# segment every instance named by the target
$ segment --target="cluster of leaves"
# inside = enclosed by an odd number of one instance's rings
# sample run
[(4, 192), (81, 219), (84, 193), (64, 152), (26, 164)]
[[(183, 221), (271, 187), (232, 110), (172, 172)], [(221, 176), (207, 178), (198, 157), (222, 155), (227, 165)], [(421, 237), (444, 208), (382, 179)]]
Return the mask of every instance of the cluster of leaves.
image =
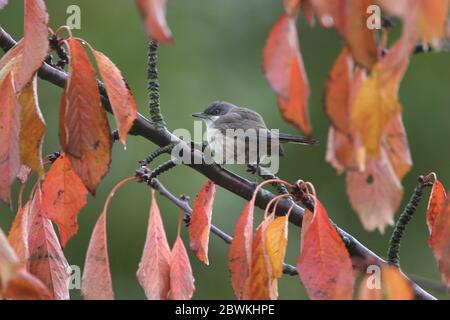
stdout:
[[(309, 88), (298, 43), (295, 19), (301, 9), (312, 26), (316, 18), (322, 27), (336, 29), (343, 41), (344, 47), (331, 71), (326, 85), (325, 100), (325, 111), (331, 122), (326, 159), (340, 174), (347, 172), (347, 191), (351, 204), (360, 217), (365, 228), (370, 231), (378, 228), (382, 233), (386, 226), (394, 223), (393, 217), (400, 205), (403, 194), (401, 181), (413, 165), (401, 114), (401, 106), (398, 95), (399, 86), (409, 64), (409, 58), (418, 43), (424, 43), (437, 51), (444, 36), (449, 4), (447, 0), (378, 1), (344, 0), (333, 1), (315, 0), (284, 0), (285, 12), (273, 28), (265, 45), (263, 64), (267, 80), (278, 96), (279, 107), (285, 119), (307, 134), (312, 133), (307, 111)], [(403, 34), (388, 48), (389, 27), (385, 25), (381, 31), (369, 29), (367, 25), (369, 18), (367, 8), (376, 3), (386, 12), (403, 20)]]

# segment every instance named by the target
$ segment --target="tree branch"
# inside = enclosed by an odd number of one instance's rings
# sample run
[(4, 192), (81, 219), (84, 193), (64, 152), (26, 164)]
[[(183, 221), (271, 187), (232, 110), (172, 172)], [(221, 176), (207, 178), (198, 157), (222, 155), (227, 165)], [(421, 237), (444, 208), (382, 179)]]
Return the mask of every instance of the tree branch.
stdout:
[[(187, 201), (179, 198), (174, 195), (169, 191), (166, 188), (158, 179), (153, 178), (148, 182), (150, 186), (181, 209), (190, 217), (192, 214), (192, 209), (189, 205)], [(219, 228), (211, 224), (211, 232), (223, 240), (226, 244), (231, 244), (233, 238)], [(289, 275), (298, 275), (297, 268), (289, 264), (283, 263), (283, 273)]]
[[(129, 134), (138, 135), (162, 147), (172, 143), (181, 146), (185, 152), (192, 153), (194, 162), (192, 163), (201, 163), (188, 165), (210, 179), (220, 186), (245, 199), (250, 200), (253, 194), (255, 187), (253, 183), (229, 171), (222, 168), (218, 165), (209, 165), (203, 164), (203, 155), (201, 150), (192, 149), (190, 145), (177, 137), (164, 128), (159, 128), (139, 113)], [(381, 267), (387, 264), (385, 261), (363, 245), (351, 235), (339, 228), (340, 235), (348, 239), (347, 248), (351, 257), (355, 263), (355, 268), (364, 273), (367, 271), (367, 267), (371, 265), (377, 265)], [(38, 74), (41, 79), (48, 81), (62, 88), (64, 88), (68, 78), (68, 74), (45, 63), (40, 69)], [(260, 208), (264, 209), (275, 195), (265, 190), (260, 190), (256, 198), (255, 205)], [(15, 45), (16, 41), (0, 27), (0, 47), (6, 52)], [(292, 209), (289, 219), (292, 224), (301, 227), (304, 209), (296, 204)], [(417, 299), (436, 299), (416, 284), (412, 282)], [(99, 85), (103, 107), (109, 112), (111, 112), (111, 106), (103, 85), (99, 80)], [(285, 199), (280, 201), (277, 207), (277, 214), (282, 215), (287, 213), (292, 205), (290, 201)]]

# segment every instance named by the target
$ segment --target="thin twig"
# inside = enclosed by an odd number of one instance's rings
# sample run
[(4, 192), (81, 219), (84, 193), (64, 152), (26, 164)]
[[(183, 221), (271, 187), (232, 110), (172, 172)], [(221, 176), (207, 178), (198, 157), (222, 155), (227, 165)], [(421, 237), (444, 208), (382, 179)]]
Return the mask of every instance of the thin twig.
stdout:
[[(152, 179), (149, 183), (150, 186), (157, 191), (163, 196), (169, 200), (184, 211), (187, 216), (191, 217), (192, 213), (192, 209), (189, 205), (187, 200), (181, 199), (177, 197), (167, 190), (163, 184), (157, 179)], [(231, 244), (233, 238), (229, 235), (217, 227), (211, 224), (211, 232), (223, 240), (226, 244)], [(283, 266), (283, 273), (290, 275), (298, 275), (297, 268), (291, 265), (284, 263)]]

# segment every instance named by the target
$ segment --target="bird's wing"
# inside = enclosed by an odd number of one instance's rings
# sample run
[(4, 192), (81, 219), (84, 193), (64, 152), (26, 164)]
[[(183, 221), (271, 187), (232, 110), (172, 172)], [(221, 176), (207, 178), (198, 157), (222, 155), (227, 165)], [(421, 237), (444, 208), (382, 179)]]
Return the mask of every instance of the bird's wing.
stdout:
[(225, 127), (232, 130), (243, 129), (243, 130), (254, 129), (260, 130), (261, 129), (267, 129), (266, 125), (262, 117), (256, 112), (249, 109), (243, 108), (238, 109), (240, 110), (234, 110), (225, 115), (222, 116), (214, 122), (215, 127)]

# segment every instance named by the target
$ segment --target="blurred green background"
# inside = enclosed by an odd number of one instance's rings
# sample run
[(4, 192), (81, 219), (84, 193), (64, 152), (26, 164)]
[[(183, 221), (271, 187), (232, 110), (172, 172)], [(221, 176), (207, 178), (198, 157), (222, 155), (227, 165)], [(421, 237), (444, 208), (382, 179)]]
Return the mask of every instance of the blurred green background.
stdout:
[[(281, 1), (265, 0), (170, 0), (167, 9), (168, 21), (175, 38), (175, 47), (161, 46), (159, 64), (162, 108), (170, 129), (183, 128), (193, 130), (192, 113), (200, 111), (212, 100), (223, 99), (242, 106), (248, 106), (263, 114), (269, 126), (296, 134), (295, 129), (282, 121), (276, 103), (275, 96), (264, 79), (261, 64), (262, 49), (271, 27), (283, 12)], [(302, 52), (311, 87), (310, 110), (315, 138), (322, 142), (316, 149), (286, 146), (287, 156), (282, 159), (279, 176), (289, 182), (300, 178), (312, 181), (331, 218), (376, 253), (384, 256), (392, 228), (387, 229), (386, 234), (368, 233), (362, 227), (346, 196), (344, 176), (340, 176), (324, 161), (328, 127), (329, 123), (324, 113), (322, 99), (327, 74), (341, 48), (341, 43), (335, 31), (308, 27), (302, 16), (298, 23)], [(401, 85), (401, 98), (404, 108), (404, 121), (408, 134), (415, 165), (404, 181), (405, 203), (415, 187), (418, 175), (436, 171), (445, 185), (450, 186), (450, 144), (449, 140), (450, 98), (450, 54), (419, 54), (412, 58), (410, 67)], [(67, 22), (66, 8), (73, 3), (81, 7), (81, 30), (75, 30), (74, 34), (87, 40), (97, 49), (108, 55), (122, 71), (133, 91), (142, 114), (147, 115), (146, 68), (147, 38), (134, 2), (130, 0), (47, 0), (51, 28), (55, 29)], [(118, 299), (144, 299), (144, 293), (137, 283), (135, 275), (144, 245), (150, 201), (150, 191), (144, 185), (132, 184), (119, 191), (111, 203), (108, 219), (108, 241), (115, 294)], [(108, 193), (118, 181), (133, 174), (138, 162), (157, 147), (140, 137), (129, 137), (126, 152), (119, 143), (114, 146), (112, 168), (100, 186), (95, 199), (91, 197), (79, 216), (80, 231), (69, 243), (65, 251), (69, 264), (83, 266), (90, 235)], [(197, 288), (194, 299), (233, 299), (227, 265), (228, 246), (212, 235), (210, 245), (210, 267), (204, 266), (190, 253)], [(423, 201), (405, 236), (401, 253), (403, 269), (408, 273), (435, 279), (441, 279), (432, 254), (427, 244), (428, 232), (424, 217), (427, 201)], [(40, 104), (48, 126), (44, 149), (44, 155), (58, 150), (58, 114), (61, 89), (40, 80), (39, 85)], [(246, 202), (223, 189), (218, 188), (214, 206), (213, 223), (232, 234), (235, 222)], [(206, 179), (189, 168), (180, 167), (161, 177), (162, 182), (175, 194), (185, 193), (193, 199)], [(0, 25), (17, 40), (23, 35), (23, 1), (10, 0), (10, 4), (0, 13)], [(170, 243), (175, 239), (178, 209), (163, 198), (157, 197)], [(305, 299), (306, 295), (297, 277), (284, 276), (280, 282), (280, 299)], [(295, 265), (299, 249), (299, 229), (291, 225), (287, 262)], [(15, 215), (6, 205), (0, 204), (0, 226), (6, 233)], [(79, 290), (72, 290), (72, 298), (79, 298)], [(183, 238), (187, 240), (187, 230), (183, 229)], [(17, 200), (17, 184), (13, 196)]]

